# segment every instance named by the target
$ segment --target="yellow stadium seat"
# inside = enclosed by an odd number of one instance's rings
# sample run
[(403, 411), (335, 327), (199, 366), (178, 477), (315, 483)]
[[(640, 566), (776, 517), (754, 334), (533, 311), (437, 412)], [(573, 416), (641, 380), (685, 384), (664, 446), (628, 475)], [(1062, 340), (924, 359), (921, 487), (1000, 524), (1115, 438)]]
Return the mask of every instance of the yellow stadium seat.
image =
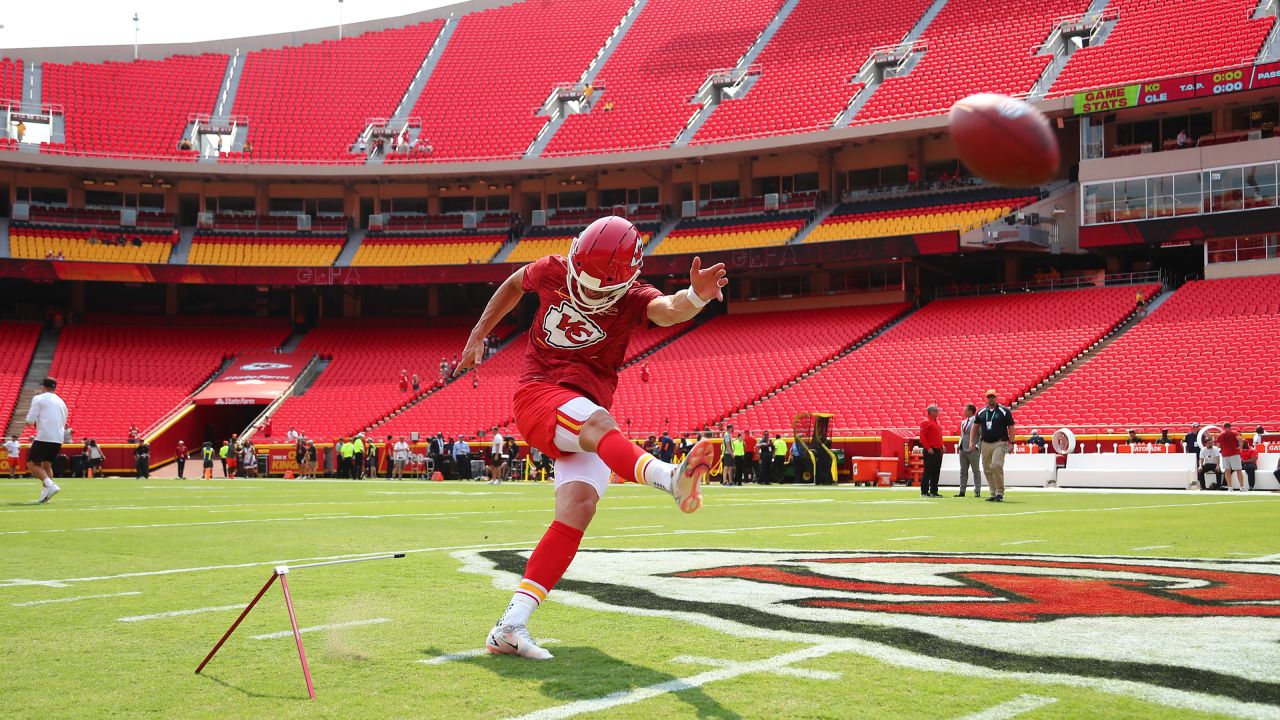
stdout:
[(145, 239), (139, 247), (129, 244), (122, 246), (90, 242), (83, 238), (58, 236), (56, 231), (30, 228), (13, 230), (10, 239), (11, 255), (16, 258), (45, 259), (50, 250), (55, 254), (62, 253), (64, 259), (71, 261), (122, 262), (160, 264), (167, 263), (172, 247), (168, 241), (153, 241)]
[(188, 258), (188, 263), (198, 265), (288, 266), (292, 265), (331, 266), (341, 251), (343, 243), (339, 238), (331, 243), (249, 242), (203, 241), (198, 238), (193, 242)]
[(502, 248), (503, 242), (443, 243), (431, 243), (371, 242), (365, 241), (358, 249), (351, 263), (357, 266), (402, 266), (451, 265), (477, 263), (486, 263)]

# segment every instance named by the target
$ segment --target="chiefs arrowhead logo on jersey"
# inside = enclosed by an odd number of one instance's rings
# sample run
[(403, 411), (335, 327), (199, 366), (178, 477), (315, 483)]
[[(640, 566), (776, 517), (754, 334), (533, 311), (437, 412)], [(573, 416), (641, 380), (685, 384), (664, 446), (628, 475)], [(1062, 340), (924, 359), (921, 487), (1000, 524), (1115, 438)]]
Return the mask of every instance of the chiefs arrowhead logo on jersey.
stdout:
[(542, 326), (546, 342), (553, 347), (564, 349), (578, 349), (593, 345), (605, 339), (605, 333), (591, 318), (579, 310), (571, 303), (566, 301), (557, 305), (549, 307), (542, 321)]
[[(840, 638), (883, 648), (885, 658), (915, 658), (915, 666), (972, 674), (986, 669), (1077, 677), (1081, 683), (1113, 688), (1117, 680), (1136, 688), (1134, 694), (1148, 699), (1181, 693), (1225, 703), (1263, 703), (1280, 712), (1280, 563), (1043, 555), (779, 551), (745, 549), (615, 550), (581, 550), (555, 592), (558, 602), (648, 614), (663, 614), (735, 633), (765, 632), (767, 636), (811, 643)], [(529, 553), (522, 551), (484, 551), (465, 555), (477, 570), (518, 580)]]

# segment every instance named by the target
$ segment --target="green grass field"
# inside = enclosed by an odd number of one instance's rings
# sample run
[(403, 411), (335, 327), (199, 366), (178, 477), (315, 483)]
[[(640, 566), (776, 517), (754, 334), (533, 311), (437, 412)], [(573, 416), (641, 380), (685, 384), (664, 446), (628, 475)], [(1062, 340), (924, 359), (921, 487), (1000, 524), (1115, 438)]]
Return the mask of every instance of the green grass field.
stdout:
[[(552, 517), (550, 486), (399, 482), (68, 480), (52, 504), (32, 505), (39, 488), (32, 480), (0, 483), (0, 694), (5, 718), (347, 718), (454, 717), (951, 718), (1083, 718), (1280, 717), (1280, 497), (1265, 493), (1076, 493), (1011, 489), (1004, 505), (950, 497), (924, 501), (912, 491), (798, 487), (708, 488), (704, 510), (686, 517), (663, 494), (638, 486), (612, 487), (571, 571), (530, 625), (557, 657), (543, 664), (480, 653), (485, 635), (500, 614), (527, 553)], [(329, 626), (303, 634), (319, 698), (308, 702), (292, 637), (272, 635), (290, 628), (281, 594), (274, 587), (204, 672), (192, 674), (196, 665), (280, 561), (300, 561), (404, 550), (406, 558), (296, 571), (289, 576), (300, 626)]]

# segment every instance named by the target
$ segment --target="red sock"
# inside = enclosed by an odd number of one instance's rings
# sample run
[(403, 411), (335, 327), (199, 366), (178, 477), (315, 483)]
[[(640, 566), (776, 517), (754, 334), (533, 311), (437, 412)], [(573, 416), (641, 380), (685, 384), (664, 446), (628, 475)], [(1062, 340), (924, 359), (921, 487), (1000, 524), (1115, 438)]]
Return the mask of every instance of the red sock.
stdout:
[(525, 589), (523, 582), (516, 592), (523, 592), (531, 597), (539, 604), (562, 577), (575, 556), (584, 532), (559, 521), (553, 521), (531, 555), (526, 568), (525, 579), (533, 581), (538, 587)]
[(605, 433), (597, 444), (596, 452), (610, 469), (626, 482), (639, 482), (637, 475), (637, 466), (640, 459), (650, 455), (641, 448), (625, 438), (616, 428)]

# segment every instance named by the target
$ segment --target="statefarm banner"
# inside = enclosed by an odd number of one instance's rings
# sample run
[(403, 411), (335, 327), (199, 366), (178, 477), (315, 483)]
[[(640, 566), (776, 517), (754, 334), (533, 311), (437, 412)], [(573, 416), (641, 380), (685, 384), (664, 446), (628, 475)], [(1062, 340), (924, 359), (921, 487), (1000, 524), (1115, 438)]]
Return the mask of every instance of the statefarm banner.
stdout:
[(1196, 98), (1210, 97), (1280, 85), (1280, 61), (1258, 65), (1253, 65), (1094, 90), (1077, 93), (1073, 96), (1074, 111), (1077, 115), (1121, 110), (1136, 107)]
[(200, 405), (267, 405), (281, 396), (299, 376), (311, 357), (303, 354), (280, 354), (261, 352), (239, 354), (232, 363), (204, 389), (193, 398), (194, 403)]

